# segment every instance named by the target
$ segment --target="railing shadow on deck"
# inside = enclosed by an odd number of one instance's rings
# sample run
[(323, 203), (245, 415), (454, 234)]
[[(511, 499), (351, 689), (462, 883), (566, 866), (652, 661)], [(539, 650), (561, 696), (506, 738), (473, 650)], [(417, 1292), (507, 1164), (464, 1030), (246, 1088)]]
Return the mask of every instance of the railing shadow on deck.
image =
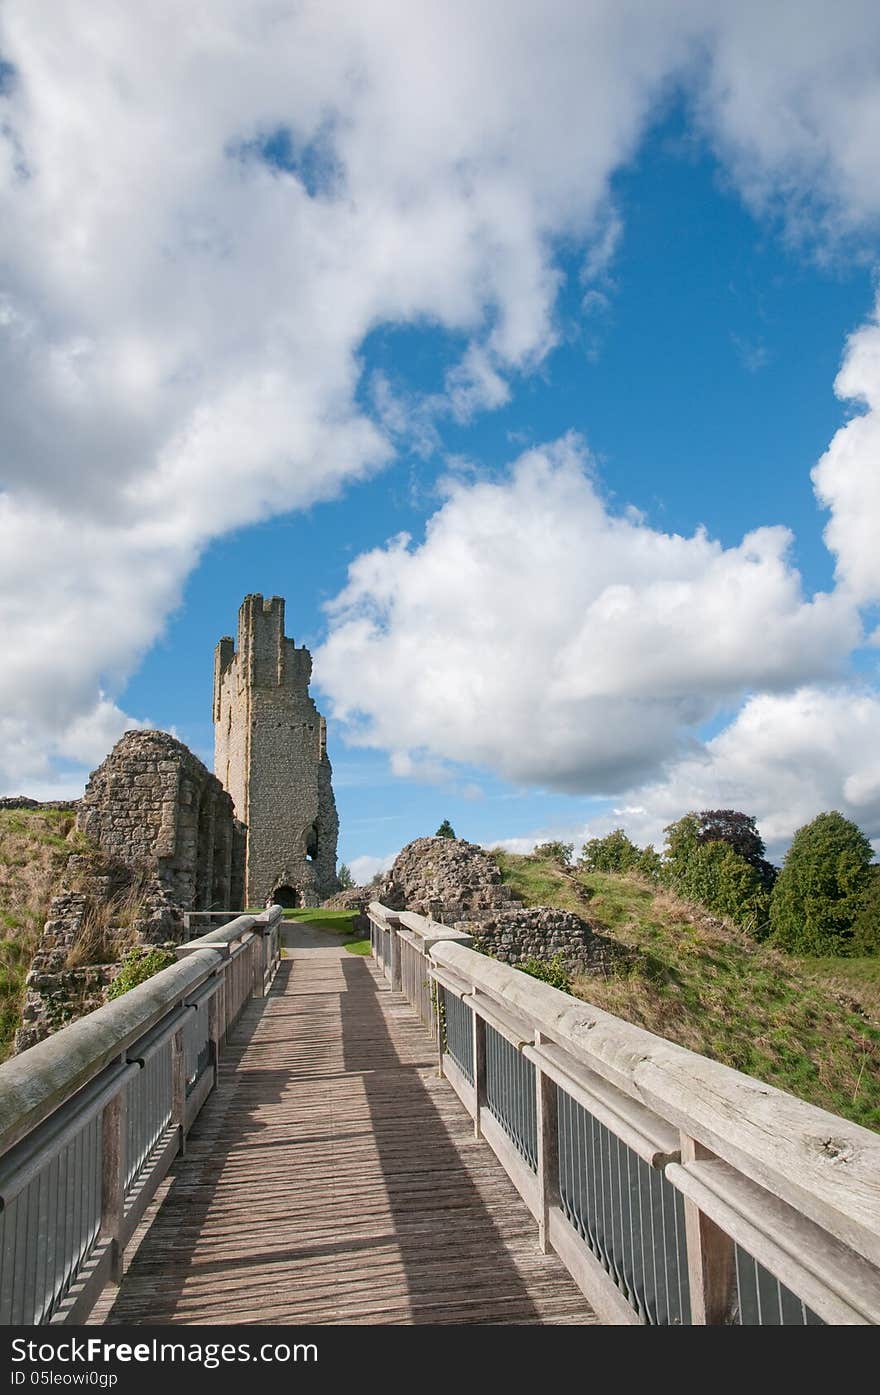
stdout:
[[(270, 1126), (255, 1116), (280, 1100), (291, 1083), (287, 1069), (268, 1070), (251, 1067), (242, 1075), (239, 1067), (275, 998), (284, 995), (293, 964), (283, 959), (267, 996), (248, 1004), (225, 1051), (218, 1085), (193, 1127), (187, 1141), (187, 1153), (174, 1163), (169, 1184), (144, 1220), (144, 1230), (111, 1302), (99, 1308), (100, 1320), (110, 1324), (174, 1323), (187, 1280), (229, 1267), (228, 1261), (192, 1263), (207, 1218), (225, 1172), (237, 1170), (237, 1152), (242, 1148), (253, 1161), (248, 1169), (250, 1177), (265, 1177), (266, 1164), (261, 1150), (279, 1146), (259, 1140)], [(265, 1261), (270, 1254), (252, 1251), (237, 1258), (235, 1266), (243, 1271)], [(146, 1290), (151, 1295), (147, 1311), (140, 1296)], [(238, 1097), (244, 1085), (247, 1094), (243, 1109)], [(247, 1193), (242, 1193), (242, 1205), (247, 1207)], [(222, 1149), (216, 1146), (222, 1133)], [(277, 1249), (270, 1256), (278, 1259)]]
[[(390, 1033), (380, 996), (390, 992), (368, 961), (352, 956), (341, 963), (350, 1003), (358, 1008), (341, 1012), (345, 1071), (360, 1075), (392, 1226), (382, 1241), (393, 1247), (392, 1266), (399, 1265), (406, 1287), (411, 1321), (417, 1324), (485, 1323), (488, 1310), (496, 1321), (523, 1324), (541, 1322), (541, 1315), (510, 1253), (506, 1238), (493, 1218), (487, 1199), (462, 1161), (462, 1148), (474, 1149), (468, 1118), (451, 1091), (430, 1092), (425, 1081), (425, 1069), (436, 1071), (436, 1056), (420, 1025), (401, 1022), (401, 1031), (411, 1031), (419, 1047), (416, 1061), (403, 1060)], [(498, 1206), (521, 1206), (502, 1177), (500, 1193), (494, 1168), (484, 1178), (485, 1191), (494, 1189)]]
[(659, 1325), (880, 1324), (880, 1140), (874, 1133), (628, 1023), (474, 950), (466, 925), (451, 928), (422, 915), (372, 903), (368, 911), (376, 970), (407, 998), (436, 1043), (442, 1070), (534, 1216), (542, 1249), (555, 1250), (598, 1313), (608, 1322)]
[(224, 1050), (249, 998), (263, 999), (278, 967), (281, 907), (275, 905), (258, 916), (238, 915), (226, 926), (177, 948), (179, 962), (0, 1065), (0, 1324), (76, 1324), (86, 1321), (107, 1285), (119, 1281), (126, 1249), (215, 1086)]

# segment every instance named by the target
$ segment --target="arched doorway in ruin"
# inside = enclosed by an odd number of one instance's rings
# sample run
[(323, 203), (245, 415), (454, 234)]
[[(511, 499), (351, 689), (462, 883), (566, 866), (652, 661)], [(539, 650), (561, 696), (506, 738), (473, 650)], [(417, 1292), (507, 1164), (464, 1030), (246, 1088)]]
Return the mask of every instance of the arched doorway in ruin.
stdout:
[(282, 885), (275, 888), (271, 894), (271, 902), (286, 908), (297, 908), (300, 904), (300, 896), (296, 889), (288, 885)]

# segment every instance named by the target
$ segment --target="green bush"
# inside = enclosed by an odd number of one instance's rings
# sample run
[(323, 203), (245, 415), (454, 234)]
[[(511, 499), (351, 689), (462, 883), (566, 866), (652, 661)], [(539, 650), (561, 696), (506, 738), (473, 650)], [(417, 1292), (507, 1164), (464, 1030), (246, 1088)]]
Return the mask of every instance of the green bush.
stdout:
[(455, 839), (456, 835), (454, 830), (448, 819), (444, 819), (436, 831), (434, 836)]
[(633, 870), (648, 880), (655, 881), (660, 879), (662, 867), (662, 860), (660, 855), (654, 848), (653, 844), (649, 844), (641, 852)]
[(108, 1000), (117, 998), (164, 969), (177, 962), (175, 955), (168, 950), (158, 947), (135, 947), (127, 952), (122, 959), (121, 968), (108, 987), (107, 994)]
[(337, 879), (340, 889), (344, 890), (349, 889), (355, 885), (351, 871), (347, 864), (341, 863), (338, 868)]
[(575, 844), (558, 841), (549, 841), (533, 848), (532, 856), (557, 862), (566, 867), (571, 865)]
[(541, 959), (535, 956), (530, 956), (515, 966), (529, 975), (565, 992), (571, 992), (571, 977), (561, 956), (557, 954), (548, 960)]
[(628, 837), (622, 828), (617, 828), (603, 838), (591, 839), (585, 843), (578, 866), (583, 870), (593, 872), (628, 872), (636, 870), (639, 860), (643, 856), (642, 852)]
[(772, 894), (771, 907), (772, 936), (776, 944), (795, 953), (818, 955), (842, 955), (863, 952), (856, 938), (856, 923), (861, 921), (860, 938), (868, 933), (871, 893), (873, 848), (858, 826), (835, 810), (819, 815), (795, 834)]

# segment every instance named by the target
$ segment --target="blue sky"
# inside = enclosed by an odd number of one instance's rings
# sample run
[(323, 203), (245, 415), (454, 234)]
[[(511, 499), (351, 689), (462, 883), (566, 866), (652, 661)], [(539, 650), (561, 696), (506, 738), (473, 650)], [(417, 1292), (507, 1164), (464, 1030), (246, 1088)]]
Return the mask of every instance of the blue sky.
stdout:
[[(197, 15), (180, 23), (181, 64), (161, 68), (161, 14), (114, 26), (102, 0), (85, 34), (62, 4), (58, 29), (80, 61), (63, 65), (25, 5), (12, 2), (1, 25), (0, 208), (6, 243), (0, 317), (6, 450), (4, 616), (9, 640), (0, 771), (9, 792), (72, 793), (127, 723), (170, 727), (210, 764), (211, 653), (248, 591), (286, 596), (288, 632), (315, 652), (314, 694), (329, 720), (343, 858), (364, 875), (447, 816), (463, 837), (521, 847), (550, 834), (577, 840), (621, 823), (644, 842), (687, 807), (734, 803), (755, 814), (777, 857), (798, 825), (824, 807), (841, 807), (880, 840), (880, 767), (865, 756), (880, 733), (873, 629), (880, 588), (871, 540), (880, 504), (877, 441), (878, 96), (877, 14), (854, 0), (837, 26), (817, 6), (781, 6), (771, 26), (759, 5), (555, 6), (544, 28), (528, 4), (508, 5), (501, 48), (496, 6), (377, 5), (370, 19), (342, 2), (311, 18), (284, 4), (249, 28), (247, 7), (227, 0), (218, 15), (229, 41), (219, 56)], [(64, 112), (77, 112), (78, 144), (73, 148)]]
[[(448, 454), (465, 456), (480, 468), (501, 472), (525, 445), (554, 439), (572, 429), (583, 433), (597, 458), (600, 484), (616, 507), (634, 503), (661, 529), (690, 535), (700, 524), (728, 547), (760, 523), (785, 523), (795, 532), (795, 557), (808, 592), (832, 585), (833, 560), (821, 540), (825, 519), (813, 495), (808, 472), (848, 413), (831, 389), (846, 337), (873, 308), (874, 268), (867, 260), (822, 263), (752, 216), (726, 182), (712, 153), (682, 141), (682, 113), (676, 109), (647, 134), (632, 165), (614, 181), (622, 227), (618, 246), (598, 285), (605, 303), (587, 302), (580, 255), (569, 253), (557, 261), (565, 278), (557, 309), (560, 342), (540, 372), (523, 380), (505, 407), (469, 423), (444, 427), (439, 453), (427, 461), (410, 451), (375, 479), (351, 489), (344, 498), (243, 530), (214, 544), (188, 581), (182, 605), (122, 695), (127, 706), (175, 729), (209, 764), (212, 757), (210, 645), (214, 636), (234, 631), (239, 599), (250, 590), (287, 597), (287, 629), (300, 642), (316, 648), (326, 634), (325, 602), (341, 590), (350, 559), (405, 529), (418, 538), (437, 505), (436, 482)], [(526, 837), (535, 829), (570, 829), (604, 809), (602, 802), (514, 786), (467, 768), (447, 784), (394, 778), (384, 755), (347, 747), (344, 726), (334, 723), (329, 736), (341, 822), (340, 858), (386, 855), (450, 817), (460, 835), (479, 841)], [(377, 369), (412, 392), (437, 393), (459, 346), (432, 326), (376, 331), (363, 346), (364, 381)]]

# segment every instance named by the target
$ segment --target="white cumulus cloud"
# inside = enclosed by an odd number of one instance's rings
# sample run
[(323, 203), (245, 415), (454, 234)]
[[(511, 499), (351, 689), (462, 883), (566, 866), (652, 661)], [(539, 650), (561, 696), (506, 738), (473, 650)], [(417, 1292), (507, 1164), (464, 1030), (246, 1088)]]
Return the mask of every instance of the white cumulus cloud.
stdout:
[[(554, 347), (560, 239), (601, 261), (608, 245), (610, 176), (631, 156), (661, 97), (682, 83), (748, 199), (797, 209), (814, 198), (829, 229), (867, 228), (878, 209), (876, 139), (880, 11), (858, 0), (835, 5), (631, 0), (482, 0), (326, 0), (216, 0), (209, 6), (57, 0), (50, 7), (8, 0), (0, 11), (0, 547), (4, 709), (19, 732), (0, 752), (0, 783), (18, 785), (61, 745), (83, 761), (129, 673), (160, 632), (205, 544), (228, 529), (327, 498), (381, 467), (392, 452), (389, 421), (360, 394), (362, 341), (381, 324), (416, 324), (459, 335), (462, 357), (435, 394), (459, 419), (501, 403)], [(693, 579), (683, 559), (704, 556), (716, 591), (762, 576), (781, 610), (782, 655), (754, 668), (759, 681), (781, 681), (799, 623), (805, 629), (803, 670), (813, 672), (823, 605), (797, 620), (780, 535), (756, 533), (728, 576), (707, 540), (651, 544), (669, 556), (659, 574)], [(630, 738), (632, 769), (649, 765), (673, 728), (702, 704), (666, 687)], [(589, 695), (573, 649), (552, 710), (563, 742)], [(625, 744), (617, 695), (605, 709), (613, 750)], [(742, 678), (734, 659), (727, 675), (707, 660), (712, 694)], [(529, 737), (536, 760), (554, 744), (544, 730)], [(433, 428), (415, 406), (418, 434), (430, 450)], [(631, 656), (613, 658), (621, 675)], [(623, 592), (605, 604), (627, 607)]]
[(638, 840), (662, 842), (662, 828), (690, 809), (735, 808), (755, 815), (771, 856), (780, 858), (795, 831), (822, 810), (836, 809), (855, 821), (880, 848), (880, 694), (869, 689), (805, 687), (788, 694), (760, 694), (747, 701), (730, 726), (668, 771), (665, 778), (638, 790), (639, 805), (596, 821), (597, 832), (622, 824)]
[(761, 528), (727, 550), (701, 531), (689, 538), (661, 533), (631, 513), (611, 514), (595, 486), (584, 445), (573, 437), (524, 454), (502, 481), (449, 482), (447, 503), (430, 520), (423, 543), (401, 537), (360, 557), (350, 566), (347, 586), (330, 606), (330, 633), (315, 662), (335, 715), (349, 724), (352, 740), (390, 750), (401, 773), (417, 752), (422, 762), (440, 758), (485, 766), (515, 781), (601, 795), (627, 788), (676, 754), (683, 736), (752, 689), (784, 689), (835, 674), (860, 634), (858, 618), (844, 596), (820, 594), (808, 601), (787, 555), (791, 536), (782, 528)]

